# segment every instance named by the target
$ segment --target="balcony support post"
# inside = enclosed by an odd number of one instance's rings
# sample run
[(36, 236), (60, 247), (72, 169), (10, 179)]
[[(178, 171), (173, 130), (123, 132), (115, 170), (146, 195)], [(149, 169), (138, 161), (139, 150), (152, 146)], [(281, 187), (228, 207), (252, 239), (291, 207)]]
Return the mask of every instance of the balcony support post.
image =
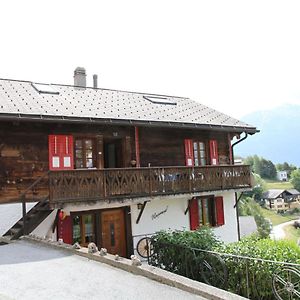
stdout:
[(142, 215), (146, 205), (148, 201), (144, 201), (144, 202), (141, 208), (140, 212), (136, 221), (136, 224), (138, 224)]

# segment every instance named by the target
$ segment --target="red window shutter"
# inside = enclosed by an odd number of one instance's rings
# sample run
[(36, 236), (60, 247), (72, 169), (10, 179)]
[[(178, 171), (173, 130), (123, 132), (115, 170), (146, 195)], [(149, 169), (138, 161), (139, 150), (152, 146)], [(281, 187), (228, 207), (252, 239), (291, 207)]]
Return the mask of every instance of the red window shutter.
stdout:
[(194, 198), (190, 200), (189, 212), (190, 214), (190, 229), (192, 230), (196, 230), (199, 226), (199, 212), (198, 203), (198, 199)]
[(217, 141), (215, 140), (211, 140), (209, 141), (210, 151), (210, 157), (211, 165), (218, 165), (218, 148)]
[(223, 203), (223, 197), (215, 197), (216, 216), (216, 225), (220, 226), (225, 224), (224, 210)]
[(61, 168), (60, 161), (60, 145), (59, 136), (55, 135), (50, 135), (48, 136), (49, 154), (49, 169), (52, 170), (58, 170)]
[(193, 147), (193, 141), (190, 139), (186, 139), (184, 140), (185, 150), (185, 156), (186, 166), (193, 166), (194, 164)]
[(72, 224), (71, 217), (69, 216), (67, 216), (62, 220), (59, 219), (57, 229), (57, 233), (58, 239), (62, 239), (64, 243), (68, 244), (72, 244), (73, 241), (72, 236)]
[(62, 169), (66, 170), (69, 169), (73, 169), (73, 137), (69, 135), (62, 135), (60, 136), (61, 154), (61, 161)]
[(70, 135), (49, 135), (48, 139), (49, 147), (49, 169), (52, 170), (64, 170), (73, 169), (73, 137)]

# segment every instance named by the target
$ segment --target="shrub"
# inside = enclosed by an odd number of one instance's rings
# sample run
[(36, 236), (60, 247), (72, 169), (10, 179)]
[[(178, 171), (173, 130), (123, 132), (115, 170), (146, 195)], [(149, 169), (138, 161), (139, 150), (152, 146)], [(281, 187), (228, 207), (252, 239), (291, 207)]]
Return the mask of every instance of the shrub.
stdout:
[(150, 264), (164, 269), (171, 272), (195, 279), (201, 280), (197, 267), (202, 257), (201, 255), (196, 255), (192, 249), (195, 248), (205, 250), (212, 250), (217, 247), (221, 247), (222, 244), (220, 240), (216, 237), (211, 229), (203, 226), (199, 229), (194, 231), (161, 231), (151, 237), (151, 245), (152, 245), (154, 254), (150, 259)]
[(243, 239), (240, 242), (224, 245), (218, 249), (220, 252), (254, 258), (258, 258), (252, 260), (240, 259), (229, 257), (225, 257), (225, 262), (228, 272), (228, 290), (251, 299), (274, 299), (274, 296), (272, 292), (272, 276), (276, 271), (280, 269), (281, 265), (276, 263), (261, 261), (259, 259), (298, 264), (300, 263), (300, 248), (293, 242), (285, 240), (276, 241), (269, 239), (260, 239), (254, 236)]
[[(276, 241), (269, 239), (262, 239), (256, 235), (245, 238), (238, 242), (225, 245), (216, 238), (211, 229), (207, 228), (202, 228), (196, 231), (162, 231), (153, 236), (151, 240), (154, 252), (153, 256), (150, 259), (150, 264), (161, 268), (193, 279), (211, 284), (220, 288), (224, 288), (232, 292), (251, 299), (258, 299), (269, 300), (274, 299), (272, 288), (272, 275), (282, 268), (282, 264), (276, 264), (275, 262), (300, 264), (300, 248), (293, 242), (285, 240)], [(209, 252), (214, 251), (219, 252), (219, 255)], [(201, 251), (196, 249), (206, 250)]]

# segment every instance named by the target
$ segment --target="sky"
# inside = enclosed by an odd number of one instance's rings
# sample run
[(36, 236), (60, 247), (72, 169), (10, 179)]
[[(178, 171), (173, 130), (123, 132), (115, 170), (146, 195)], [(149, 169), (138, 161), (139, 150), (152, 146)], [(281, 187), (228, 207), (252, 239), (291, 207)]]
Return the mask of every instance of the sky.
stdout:
[(0, 2), (0, 26), (1, 30), (0, 51), (0, 78), (17, 79), (49, 83), (73, 84), (73, 71), (78, 66), (85, 67), (87, 74), (87, 84), (92, 87), (92, 74), (98, 74), (98, 86), (106, 88), (190, 97), (195, 100), (239, 119), (250, 112), (274, 107), (287, 103), (300, 104), (300, 1), (262, 1), (233, 1), (169, 0), (133, 1), (53, 0), (49, 1), (17, 0)]

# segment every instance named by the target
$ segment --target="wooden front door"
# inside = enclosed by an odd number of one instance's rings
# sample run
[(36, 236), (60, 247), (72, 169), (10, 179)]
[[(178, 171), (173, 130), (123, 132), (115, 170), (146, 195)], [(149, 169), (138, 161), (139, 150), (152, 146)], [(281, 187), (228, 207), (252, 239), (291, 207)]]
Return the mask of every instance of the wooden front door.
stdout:
[(101, 215), (102, 240), (101, 247), (106, 248), (109, 253), (113, 254), (117, 254), (123, 257), (126, 257), (126, 247), (125, 232), (125, 228), (124, 209), (113, 209), (111, 210), (103, 211)]

